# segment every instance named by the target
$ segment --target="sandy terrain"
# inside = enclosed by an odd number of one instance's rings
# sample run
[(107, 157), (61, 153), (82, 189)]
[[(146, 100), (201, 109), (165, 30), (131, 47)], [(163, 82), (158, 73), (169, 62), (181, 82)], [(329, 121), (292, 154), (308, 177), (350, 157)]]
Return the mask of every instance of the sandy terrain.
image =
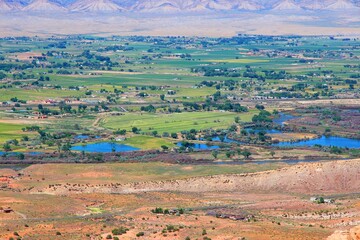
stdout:
[(116, 183), (92, 185), (59, 183), (57, 186), (50, 186), (44, 189), (32, 189), (31, 192), (36, 193), (36, 192), (54, 194), (83, 193), (117, 193), (122, 194), (146, 192), (172, 191), (185, 192), (223, 192), (230, 191), (253, 192), (280, 192), (310, 194), (325, 193), (330, 194), (349, 193), (358, 192), (360, 184), (360, 160), (353, 160), (349, 161), (335, 161), (331, 162), (299, 165), (278, 170), (256, 173), (233, 175), (222, 175), (206, 177), (197, 177), (180, 180), (142, 182), (129, 183), (129, 184)]
[(313, 139), (318, 138), (318, 136), (317, 134), (305, 133), (286, 133), (278, 134), (274, 133), (276, 134), (269, 134), (270, 137), (271, 135), (272, 140), (277, 140), (281, 142), (284, 141), (292, 141), (309, 139)]
[(336, 105), (345, 105), (343, 104), (352, 105), (360, 105), (360, 99), (325, 99), (321, 100), (305, 101), (298, 101), (298, 103), (302, 104), (307, 106), (315, 104), (320, 105), (327, 105), (331, 104)]
[(42, 57), (42, 53), (30, 52), (26, 52), (22, 53), (18, 53), (12, 58), (17, 59), (23, 61), (31, 61), (34, 59), (32, 58), (38, 57)]
[[(206, 236), (212, 239), (289, 239), (358, 239), (360, 220), (360, 203), (357, 195), (360, 184), (360, 159), (358, 160), (326, 162), (313, 164), (305, 164), (287, 167), (277, 170), (245, 174), (219, 175), (204, 177), (179, 178), (174, 176), (170, 180), (158, 181), (152, 180), (144, 181), (148, 176), (138, 176), (136, 172), (123, 174), (125, 164), (113, 165), (104, 164), (90, 165), (69, 165), (68, 171), (65, 165), (53, 164), (37, 166), (33, 165), (17, 172), (13, 170), (1, 170), (0, 175), (7, 178), (7, 187), (0, 190), (0, 207), (11, 208), (14, 212), (6, 213), (0, 212), (0, 239), (8, 239), (17, 233), (25, 239), (104, 239), (110, 234), (112, 229), (124, 226), (130, 230), (119, 239), (136, 239), (136, 233), (144, 232), (144, 239), (184, 239), (188, 236), (192, 239), (202, 239)], [(185, 213), (180, 215), (153, 214), (150, 210), (156, 207), (169, 208), (186, 208)], [(333, 198), (336, 203), (320, 204), (310, 201), (310, 196), (320, 196)], [(196, 165), (178, 166), (184, 171), (194, 171)], [(87, 184), (73, 183), (75, 179), (84, 180)], [(176, 231), (168, 231), (166, 226), (175, 226)], [(245, 219), (233, 220), (233, 216), (244, 216)], [(148, 168), (148, 174), (154, 172)], [(117, 182), (110, 179), (118, 179)]]

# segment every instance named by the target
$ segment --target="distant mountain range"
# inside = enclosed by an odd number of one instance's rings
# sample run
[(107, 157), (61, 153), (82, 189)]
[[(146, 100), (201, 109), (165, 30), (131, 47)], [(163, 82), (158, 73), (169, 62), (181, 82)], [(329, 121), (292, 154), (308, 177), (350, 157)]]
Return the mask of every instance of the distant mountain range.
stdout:
[(359, 10), (360, 15), (360, 0), (0, 0), (0, 12), (22, 11), (29, 12), (60, 12), (109, 12), (113, 13), (120, 12), (156, 12), (160, 13), (193, 12), (220, 11), (260, 11), (264, 10), (283, 11), (318, 10), (338, 11), (336, 10)]

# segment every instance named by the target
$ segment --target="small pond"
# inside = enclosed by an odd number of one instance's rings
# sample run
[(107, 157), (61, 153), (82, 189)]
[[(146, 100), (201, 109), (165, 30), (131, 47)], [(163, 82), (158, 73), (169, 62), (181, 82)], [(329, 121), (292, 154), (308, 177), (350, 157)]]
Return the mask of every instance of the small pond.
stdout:
[(245, 129), (248, 133), (252, 132), (256, 134), (260, 132), (264, 132), (268, 134), (274, 134), (283, 133), (279, 130), (275, 129), (257, 129), (249, 128), (245, 128)]
[[(21, 152), (4, 152), (0, 151), (0, 156), (3, 156), (5, 154), (8, 156), (16, 156), (21, 153)], [(26, 155), (35, 156), (40, 155), (45, 153), (42, 152), (22, 152), (22, 153)]]
[(279, 125), (284, 126), (285, 122), (290, 121), (288, 120), (299, 118), (295, 116), (289, 114), (279, 113), (279, 117), (274, 119), (273, 121), (274, 123)]
[(350, 148), (360, 148), (360, 140), (340, 137), (331, 136), (329, 137), (323, 136), (320, 138), (314, 139), (301, 141), (297, 142), (282, 142), (274, 144), (272, 145), (275, 146), (285, 147), (304, 146), (313, 146), (317, 144), (317, 145), (326, 146), (333, 146), (345, 148), (345, 147)]
[[(241, 142), (231, 139), (229, 139), (226, 135), (223, 141), (225, 143), (239, 143)], [(221, 140), (219, 136), (215, 136), (217, 137), (213, 137), (212, 140), (212, 141), (217, 142), (221, 142)], [(205, 139), (200, 139), (203, 140)]]
[[(92, 138), (88, 135), (80, 134), (82, 135), (78, 135), (74, 137), (74, 139), (79, 140), (91, 139), (89, 138)], [(95, 136), (95, 139), (99, 139), (101, 137), (99, 136)]]
[(121, 152), (125, 152), (136, 151), (140, 149), (127, 145), (114, 143), (108, 142), (103, 142), (101, 143), (95, 143), (77, 146), (72, 147), (71, 150), (78, 151), (82, 151), (94, 153), (102, 153)]
[[(199, 143), (193, 143), (195, 144), (191, 144), (191, 147), (194, 149), (200, 150), (204, 150), (219, 149), (220, 147), (216, 145), (210, 145)], [(181, 147), (182, 145), (182, 143), (180, 142), (176, 144), (178, 145), (176, 146)]]

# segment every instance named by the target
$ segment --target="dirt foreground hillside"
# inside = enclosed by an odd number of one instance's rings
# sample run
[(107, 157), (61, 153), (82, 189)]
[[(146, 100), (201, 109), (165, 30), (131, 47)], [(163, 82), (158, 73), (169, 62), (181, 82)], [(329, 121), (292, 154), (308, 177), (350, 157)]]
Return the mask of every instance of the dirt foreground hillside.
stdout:
[[(0, 239), (49, 239), (118, 239), (215, 239), (219, 240), (274, 239), (317, 239), (359, 239), (360, 212), (359, 189), (360, 158), (355, 160), (326, 162), (290, 166), (249, 164), (236, 166), (218, 166), (178, 165), (159, 163), (68, 164), (53, 164), (33, 165), (20, 170), (0, 169), (2, 184), (0, 198)], [(322, 204), (312, 200), (311, 197), (322, 197), (328, 201)], [(152, 213), (155, 208), (168, 209), (171, 213)], [(119, 228), (129, 230), (119, 235), (112, 231)], [(183, 209), (180, 214), (177, 209)]]
[(117, 183), (89, 185), (90, 184), (67, 184), (61, 183), (50, 186), (44, 189), (35, 189), (31, 191), (33, 193), (38, 192), (54, 194), (85, 193), (113, 193), (122, 194), (146, 192), (162, 192), (166, 191), (187, 192), (229, 192), (233, 191), (250, 193), (255, 192), (267, 193), (274, 192), (282, 193), (323, 194), (357, 193), (360, 189), (360, 160), (339, 161), (298, 165), (281, 169), (256, 173), (242, 174), (222, 175), (202, 177), (196, 177), (179, 180), (160, 181), (136, 182), (127, 184)]

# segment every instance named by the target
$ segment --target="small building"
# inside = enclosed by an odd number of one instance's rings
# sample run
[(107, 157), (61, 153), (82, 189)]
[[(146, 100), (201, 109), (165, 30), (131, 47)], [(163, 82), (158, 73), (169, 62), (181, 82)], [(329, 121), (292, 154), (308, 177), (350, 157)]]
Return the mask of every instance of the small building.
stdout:
[(311, 197), (310, 200), (311, 202), (324, 203), (331, 204), (335, 203), (335, 200), (333, 199), (324, 199), (323, 197), (321, 201), (321, 197)]
[(167, 94), (170, 95), (175, 95), (176, 93), (176, 91), (175, 90), (171, 90), (171, 89), (167, 91)]
[(44, 102), (47, 103), (53, 104), (57, 102), (56, 101), (52, 99), (48, 99)]
[(170, 214), (174, 215), (178, 213), (178, 210), (176, 209), (171, 209), (170, 211), (169, 209), (169, 214)]
[(335, 200), (333, 199), (324, 199), (324, 203), (331, 204), (335, 202)]

